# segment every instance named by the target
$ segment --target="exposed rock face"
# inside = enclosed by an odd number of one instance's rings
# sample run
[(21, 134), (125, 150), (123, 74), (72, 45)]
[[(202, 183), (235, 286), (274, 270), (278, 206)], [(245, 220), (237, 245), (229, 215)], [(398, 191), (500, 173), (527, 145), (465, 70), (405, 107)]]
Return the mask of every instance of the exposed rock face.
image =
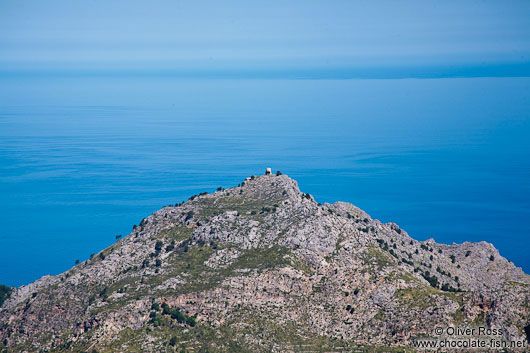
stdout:
[(0, 309), (0, 348), (10, 352), (81, 351), (245, 351), (252, 352), (325, 351), (414, 350), (414, 342), (420, 337), (432, 337), (434, 327), (482, 327), (500, 330), (500, 338), (507, 341), (526, 341), (525, 327), (530, 323), (530, 277), (504, 258), (489, 243), (437, 244), (432, 240), (417, 242), (394, 223), (382, 224), (351, 204), (340, 202), (322, 205), (316, 203), (310, 195), (301, 193), (295, 181), (286, 176), (265, 175), (244, 182), (242, 186), (196, 197), (177, 207), (165, 207), (148, 217), (126, 237), (94, 257), (57, 276), (46, 276), (36, 282), (16, 289)]

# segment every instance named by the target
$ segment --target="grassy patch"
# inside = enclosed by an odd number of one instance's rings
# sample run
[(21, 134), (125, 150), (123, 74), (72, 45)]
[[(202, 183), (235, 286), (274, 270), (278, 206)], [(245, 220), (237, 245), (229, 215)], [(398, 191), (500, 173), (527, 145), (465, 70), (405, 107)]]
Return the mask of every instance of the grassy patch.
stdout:
[[(427, 307), (435, 305), (436, 296), (444, 296), (453, 301), (458, 303), (460, 308), (463, 306), (463, 298), (461, 293), (452, 293), (444, 292), (426, 285), (422, 285), (419, 287), (404, 288), (396, 290), (395, 296), (403, 306), (409, 308), (416, 307), (422, 309), (426, 309)], [(461, 322), (465, 320), (463, 313), (459, 310), (452, 314), (452, 315), (456, 322)]]
[(237, 211), (241, 216), (247, 216), (248, 211), (253, 218), (259, 218), (269, 213), (275, 212), (276, 208), (288, 197), (279, 193), (274, 193), (260, 196), (252, 195), (247, 196), (244, 189), (242, 189), (243, 193), (235, 192), (229, 194), (217, 195), (215, 198), (211, 197), (200, 197), (195, 202), (199, 205), (201, 209), (197, 215), (200, 220), (205, 220), (228, 211)]
[(193, 228), (189, 228), (184, 226), (177, 226), (172, 228), (161, 231), (156, 237), (158, 239), (165, 240), (166, 242), (174, 240), (176, 244), (189, 238), (190, 238), (193, 232)]
[(417, 307), (423, 310), (428, 307), (434, 305), (434, 296), (435, 294), (430, 287), (423, 287), (404, 288), (396, 290), (395, 297), (406, 307)]
[(380, 269), (384, 267), (395, 266), (393, 258), (387, 253), (374, 246), (369, 246), (363, 256), (362, 260), (367, 264), (375, 265)]
[(237, 260), (228, 268), (233, 270), (238, 269), (250, 268), (263, 270), (277, 267), (280, 265), (290, 264), (290, 257), (289, 259), (290, 250), (283, 247), (274, 246), (269, 248), (257, 248), (244, 250)]

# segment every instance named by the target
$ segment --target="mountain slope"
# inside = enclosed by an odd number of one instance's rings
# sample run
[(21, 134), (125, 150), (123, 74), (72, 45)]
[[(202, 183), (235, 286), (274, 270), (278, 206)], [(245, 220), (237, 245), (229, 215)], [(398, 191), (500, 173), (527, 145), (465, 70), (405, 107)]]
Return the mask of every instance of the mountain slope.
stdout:
[(320, 205), (308, 194), (301, 193), (295, 181), (286, 176), (263, 175), (243, 182), (241, 186), (193, 197), (187, 203), (161, 209), (145, 219), (128, 235), (92, 258), (57, 276), (48, 276), (15, 290), (0, 308), (0, 347), (10, 352), (52, 351), (56, 352), (175, 351), (277, 352), (296, 351), (412, 351), (415, 339), (431, 336), (434, 327), (486, 327), (500, 329), (500, 338), (509, 341), (526, 341), (525, 329), (530, 323), (530, 277), (501, 256), (492, 245), (484, 242), (447, 245), (413, 240), (394, 223), (382, 224), (351, 204), (341, 202)]

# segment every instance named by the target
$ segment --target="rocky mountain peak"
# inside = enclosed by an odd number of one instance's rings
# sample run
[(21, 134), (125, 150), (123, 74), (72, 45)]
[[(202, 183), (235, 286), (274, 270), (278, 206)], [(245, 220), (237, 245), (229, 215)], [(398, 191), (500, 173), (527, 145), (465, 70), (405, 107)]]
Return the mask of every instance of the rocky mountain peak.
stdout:
[(0, 310), (0, 348), (18, 352), (99, 350), (106, 351), (201, 351), (232, 351), (236, 347), (243, 352), (296, 351), (298, 346), (308, 349), (330, 350), (340, 347), (345, 350), (408, 348), (417, 337), (425, 337), (436, 326), (481, 326), (499, 329), (504, 340), (525, 340), (530, 310), (530, 278), (502, 256), (488, 243), (437, 244), (433, 239), (417, 242), (395, 223), (382, 223), (351, 204), (343, 202), (321, 205), (309, 194), (300, 191), (296, 181), (285, 175), (262, 175), (248, 178), (234, 188), (191, 196), (188, 201), (158, 210), (135, 226), (130, 234), (88, 260), (57, 276), (47, 276), (29, 285), (16, 288)]

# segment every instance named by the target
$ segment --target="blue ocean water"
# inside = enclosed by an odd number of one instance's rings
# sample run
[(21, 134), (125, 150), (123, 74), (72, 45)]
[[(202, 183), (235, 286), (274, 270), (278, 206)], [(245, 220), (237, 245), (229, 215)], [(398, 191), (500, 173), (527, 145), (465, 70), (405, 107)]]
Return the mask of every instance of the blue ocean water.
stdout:
[(383, 222), (394, 221), (418, 240), (434, 237), (437, 242), (491, 241), (503, 255), (529, 273), (530, 197), (530, 78), (360, 79), (337, 80), (317, 79), (202, 79), (150, 76), (91, 77), (43, 75), (0, 77), (0, 283), (19, 286), (47, 274), (57, 274), (113, 243), (117, 234), (128, 234), (133, 224), (164, 205), (173, 204), (199, 192), (236, 185), (247, 176), (261, 173), (269, 166), (298, 180), (301, 189), (314, 195), (318, 202), (349, 201)]

